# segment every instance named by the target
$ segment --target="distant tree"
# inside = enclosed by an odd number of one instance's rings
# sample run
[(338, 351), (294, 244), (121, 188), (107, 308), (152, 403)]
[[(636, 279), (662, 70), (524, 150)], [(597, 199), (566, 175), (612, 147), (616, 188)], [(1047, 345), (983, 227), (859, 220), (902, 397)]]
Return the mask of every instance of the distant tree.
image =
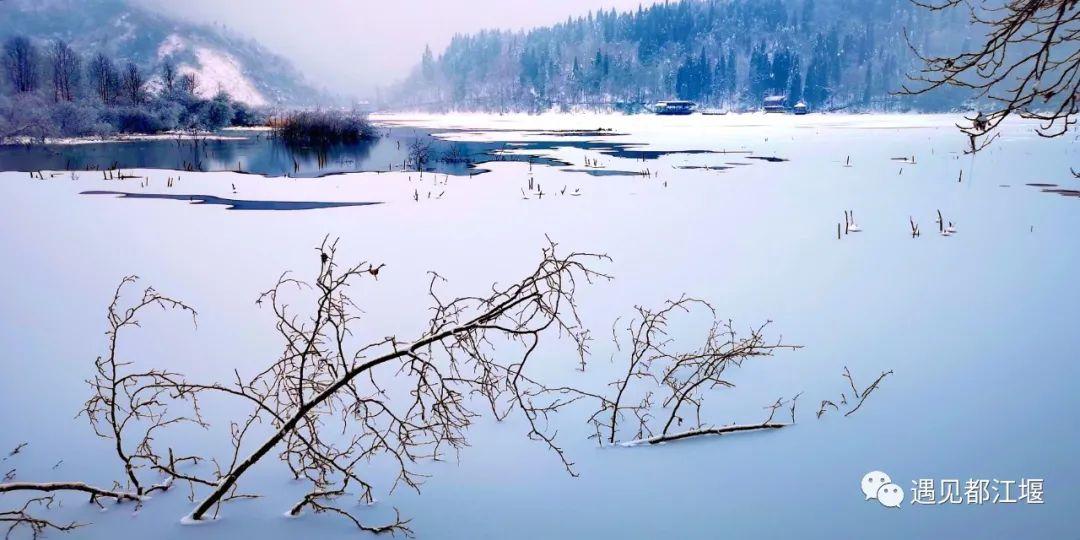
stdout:
[(52, 101), (36, 92), (24, 92), (10, 96), (3, 96), (0, 100), (0, 142), (9, 137), (28, 137), (40, 141), (57, 134), (52, 123), (49, 118), (49, 106)]
[(429, 82), (434, 80), (435, 76), (435, 64), (433, 54), (430, 47), (426, 44), (421, 63), (421, 67), (424, 79)]
[(125, 67), (122, 77), (121, 86), (124, 96), (128, 102), (134, 105), (138, 105), (142, 103), (144, 95), (144, 81), (138, 66), (132, 62), (128, 62)]
[(197, 76), (194, 72), (182, 74), (177, 83), (178, 89), (186, 94), (193, 95), (197, 92), (199, 84)]
[(830, 89), (828, 69), (828, 59), (824, 52), (824, 48), (820, 40), (816, 45), (807, 71), (803, 94), (805, 101), (813, 107), (818, 108), (824, 106), (830, 96)]
[(120, 75), (115, 65), (111, 59), (103, 53), (98, 52), (93, 58), (88, 67), (88, 75), (97, 97), (106, 105), (110, 105), (115, 103), (120, 93)]
[(171, 59), (166, 58), (161, 67), (161, 75), (163, 88), (169, 93), (174, 92), (178, 75), (175, 65)]
[(864, 91), (863, 92), (862, 100), (867, 106), (872, 102), (874, 93), (874, 88), (873, 65), (867, 65), (865, 71)]
[[(687, 0), (649, 3), (631, 12), (601, 11), (552, 26), (525, 31), (489, 31), (455, 37), (442, 54), (418, 56), (418, 65), (394, 100), (403, 105), (480, 107), (495, 110), (530, 110), (545, 98), (627, 104), (678, 96), (737, 107), (759, 103), (765, 93), (784, 94), (799, 86), (812, 86), (819, 99), (860, 105), (866, 65), (873, 65), (873, 99), (898, 86), (909, 58), (905, 35), (924, 36), (938, 47), (957, 46), (972, 33), (970, 26), (957, 25), (961, 17), (926, 17), (907, 0)], [(927, 110), (944, 110), (962, 104), (966, 96), (961, 91), (932, 97), (895, 101)], [(700, 50), (705, 49), (708, 63), (702, 68)], [(801, 69), (797, 75), (793, 65), (798, 54)], [(435, 72), (435, 81), (426, 80), (424, 72)]]
[(771, 67), (763, 46), (754, 46), (749, 59), (749, 90), (753, 99), (760, 99), (769, 89), (769, 80), (771, 73)]
[(12, 36), (4, 43), (4, 65), (9, 80), (17, 93), (32, 92), (38, 88), (39, 80), (39, 68), (38, 51), (31, 41), (25, 36)]
[(803, 84), (802, 71), (800, 57), (796, 54), (791, 59), (789, 76), (788, 77), (788, 85), (786, 94), (789, 100), (789, 103), (793, 104), (803, 99)]
[(81, 58), (65, 41), (58, 39), (53, 42), (50, 53), (54, 101), (73, 101), (78, 83), (81, 70)]
[(97, 111), (91, 107), (87, 107), (71, 101), (61, 101), (52, 108), (51, 119), (58, 135), (67, 136), (80, 136), (92, 134), (97, 126), (98, 120)]
[(423, 171), (431, 158), (432, 148), (431, 142), (418, 137), (409, 143), (407, 150), (407, 160), (409, 165), (418, 171)]
[(202, 125), (207, 129), (212, 131), (217, 130), (230, 125), (234, 113), (229, 95), (224, 92), (219, 92), (215, 97), (206, 104), (203, 114), (203, 118)]
[(768, 89), (770, 93), (777, 94), (782, 94), (787, 91), (792, 69), (792, 59), (791, 54), (785, 47), (775, 52), (770, 63), (770, 69), (768, 83)]
[(688, 56), (676, 72), (675, 93), (680, 99), (691, 100), (695, 100), (699, 98), (701, 93), (700, 84), (701, 77), (698, 70), (699, 66), (695, 58)]
[(234, 126), (256, 126), (264, 124), (266, 120), (265, 114), (253, 108), (248, 104), (241, 102), (232, 102), (233, 115), (230, 124)]
[(729, 51), (727, 58), (724, 64), (724, 73), (723, 77), (724, 83), (724, 91), (729, 97), (733, 97), (738, 90), (738, 61), (734, 51)]

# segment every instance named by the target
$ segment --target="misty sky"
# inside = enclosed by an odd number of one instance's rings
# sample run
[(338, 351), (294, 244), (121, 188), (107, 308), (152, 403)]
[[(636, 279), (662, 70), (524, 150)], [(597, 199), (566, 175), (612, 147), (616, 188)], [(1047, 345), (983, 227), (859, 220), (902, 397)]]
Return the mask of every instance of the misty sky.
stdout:
[(293, 61), (311, 81), (334, 92), (356, 95), (369, 94), (376, 85), (390, 83), (404, 76), (419, 59), (426, 43), (430, 45), (437, 55), (456, 33), (468, 33), (487, 28), (520, 29), (562, 21), (569, 15), (583, 15), (591, 10), (615, 8), (621, 10), (635, 9), (640, 4), (650, 4), (649, 0), (309, 0), (301, 2), (293, 0), (187, 0), (180, 2), (165, 0), (138, 0), (150, 7), (203, 23), (218, 23), (257, 40)]

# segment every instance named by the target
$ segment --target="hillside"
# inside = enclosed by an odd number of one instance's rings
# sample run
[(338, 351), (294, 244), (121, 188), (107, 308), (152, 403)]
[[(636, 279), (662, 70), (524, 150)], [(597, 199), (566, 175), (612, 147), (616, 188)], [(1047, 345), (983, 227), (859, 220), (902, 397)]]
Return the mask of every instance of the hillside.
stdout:
[(891, 95), (916, 64), (908, 42), (924, 51), (931, 44), (938, 50), (959, 45), (973, 32), (956, 13), (931, 13), (905, 0), (684, 0), (621, 13), (610, 11), (588, 14), (553, 26), (525, 31), (489, 31), (455, 37), (442, 55), (427, 52), (408, 78), (395, 91), (394, 106), (432, 109), (529, 110), (584, 107), (640, 109), (642, 104), (662, 99), (691, 99), (713, 107), (756, 108), (766, 94), (786, 94), (790, 103), (803, 98), (814, 109), (906, 109), (941, 110), (962, 105), (964, 96), (953, 91), (914, 98)]
[(199, 81), (198, 95), (208, 98), (223, 89), (235, 99), (252, 105), (307, 104), (319, 98), (319, 94), (306, 83), (300, 73), (286, 60), (251, 40), (239, 37), (219, 28), (193, 24), (150, 11), (123, 0), (8, 0), (0, 3), (0, 40), (18, 32), (41, 42), (58, 38), (68, 41), (74, 49), (86, 55), (101, 51), (116, 59), (133, 61), (148, 72), (155, 73), (162, 60), (170, 58), (178, 65), (180, 73), (195, 73)]

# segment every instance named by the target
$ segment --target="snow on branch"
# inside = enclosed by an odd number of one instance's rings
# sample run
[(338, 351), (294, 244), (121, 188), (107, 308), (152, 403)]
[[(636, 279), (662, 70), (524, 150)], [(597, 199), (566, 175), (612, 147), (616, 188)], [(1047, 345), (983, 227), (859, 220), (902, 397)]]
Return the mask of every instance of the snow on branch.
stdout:
[[(569, 474), (576, 474), (573, 465), (556, 441), (549, 417), (587, 395), (562, 387), (548, 387), (528, 375), (537, 348), (552, 338), (568, 339), (584, 361), (590, 337), (578, 318), (576, 292), (581, 284), (610, 278), (592, 267), (607, 260), (605, 255), (575, 252), (563, 254), (549, 241), (535, 270), (514, 283), (493, 286), (487, 293), (446, 299), (438, 290), (444, 279), (433, 273), (428, 284), (431, 317), (412, 338), (387, 337), (356, 346), (361, 313), (350, 292), (361, 280), (376, 278), (383, 266), (367, 263), (342, 266), (336, 257), (336, 243), (325, 240), (318, 248), (318, 271), (310, 282), (285, 274), (256, 301), (274, 313), (276, 331), (283, 344), (281, 354), (257, 372), (225, 382), (194, 382), (175, 372), (142, 368), (123, 358), (123, 338), (149, 307), (195, 314), (194, 308), (148, 288), (128, 305), (125, 292), (137, 279), (129, 276), (120, 282), (107, 311), (108, 352), (96, 360), (90, 395), (83, 412), (97, 435), (111, 441), (123, 474), (112, 491), (76, 483), (0, 483), (0, 491), (82, 491), (96, 497), (142, 502), (146, 494), (170, 488), (177, 481), (188, 483), (195, 506), (185, 523), (216, 519), (225, 502), (258, 496), (238, 490), (249, 469), (266, 458), (284, 461), (294, 478), (308, 484), (309, 492), (286, 513), (294, 517), (309, 509), (316, 513), (339, 515), (367, 533), (412, 534), (398, 511), (390, 522), (372, 526), (335, 502), (355, 489), (360, 503), (374, 503), (374, 486), (363, 476), (360, 464), (374, 460), (393, 462), (398, 470), (390, 492), (402, 486), (419, 491), (425, 477), (415, 467), (424, 460), (439, 460), (467, 445), (466, 430), (481, 413), (472, 407), (478, 401), (500, 420), (515, 414), (524, 420), (528, 436), (549, 448)], [(158, 443), (160, 433), (184, 425), (211, 430), (199, 407), (209, 394), (235, 399), (251, 412), (228, 423), (228, 438), (232, 449), (224, 455), (180, 454)], [(29, 515), (29, 506), (52, 503), (46, 496), (2, 516), (38, 531), (77, 526), (51, 523)]]
[[(375, 504), (375, 491), (419, 490), (426, 478), (419, 464), (447, 459), (468, 445), (467, 429), (486, 412), (497, 420), (517, 418), (527, 437), (545, 447), (570, 476), (578, 473), (557, 439), (553, 417), (575, 404), (598, 408), (587, 418), (600, 444), (657, 444), (704, 436), (783, 428), (795, 423), (798, 395), (769, 404), (761, 422), (717, 425), (704, 421), (705, 399), (712, 391), (735, 387), (729, 376), (748, 359), (772, 356), (776, 350), (801, 348), (764, 336), (768, 323), (740, 332), (703, 300), (684, 296), (653, 309), (639, 307), (624, 328), (613, 326), (614, 343), (627, 362), (621, 377), (600, 392), (544, 383), (532, 374), (540, 347), (557, 338), (568, 342), (584, 370), (592, 338), (578, 316), (578, 286), (611, 278), (593, 267), (609, 260), (604, 254), (563, 252), (550, 240), (534, 270), (515, 282), (496, 284), (480, 295), (448, 297), (440, 291), (447, 280), (433, 272), (426, 283), (431, 313), (412, 336), (362, 340), (362, 311), (354, 300), (359, 284), (377, 279), (385, 265), (363, 262), (346, 266), (338, 261), (336, 241), (324, 239), (312, 261), (318, 267), (310, 281), (285, 273), (255, 303), (271, 311), (281, 351), (252, 373), (235, 372), (229, 381), (197, 382), (172, 371), (142, 367), (125, 355), (126, 338), (152, 309), (197, 316), (193, 307), (149, 288), (131, 295), (137, 277), (123, 278), (106, 310), (107, 351), (94, 362), (90, 396), (81, 412), (97, 436), (108, 441), (119, 467), (112, 487), (102, 488), (79, 482), (0, 482), (0, 494), (21, 492), (36, 497), (0, 514), (0, 523), (33, 531), (70, 530), (82, 524), (49, 522), (33, 512), (52, 507), (54, 493), (83, 493), (100, 506), (101, 499), (143, 505), (153, 493), (186, 483), (194, 509), (181, 522), (198, 523), (216, 520), (227, 502), (260, 496), (241, 489), (255, 464), (277, 459), (307, 491), (284, 512), (292, 518), (307, 512), (337, 516), (364, 532), (412, 535), (408, 520), (397, 511), (383, 524), (358, 516), (350, 506)], [(697, 348), (679, 349), (668, 329), (675, 314), (706, 314), (711, 322)], [(173, 432), (192, 428), (216, 433), (228, 445), (218, 455), (166, 445), (161, 440), (187, 441)], [(201, 409), (209, 397), (237, 402), (242, 413), (216, 429)], [(364, 464), (389, 463), (395, 478), (386, 486), (376, 486)], [(847, 414), (855, 412), (890, 372), (860, 390), (848, 370), (844, 372), (858, 401)], [(8, 455), (13, 457), (27, 446), (23, 443)]]
[[(623, 376), (610, 384), (612, 395), (601, 400), (600, 407), (589, 419), (595, 430), (593, 437), (602, 443), (616, 444), (623, 432), (632, 434), (631, 443), (644, 442), (654, 444), (703, 435), (713, 435), (757, 429), (775, 429), (787, 425), (773, 422), (776, 409), (789, 405), (794, 423), (794, 398), (789, 403), (781, 399), (771, 406), (768, 418), (759, 424), (718, 427), (707, 425), (702, 418), (704, 399), (711, 390), (735, 387), (727, 378), (728, 370), (740, 367), (745, 359), (770, 356), (778, 349), (797, 349), (801, 347), (765, 340), (764, 331), (768, 323), (750, 329), (747, 335), (739, 335), (731, 321), (717, 320), (714, 308), (703, 300), (683, 296), (656, 309), (637, 307), (635, 316), (622, 331), (625, 335), (625, 348), (617, 328), (613, 328), (613, 336), (619, 352), (627, 355), (627, 366)], [(673, 350), (673, 339), (667, 334), (671, 316), (676, 313), (706, 312), (713, 320), (699, 348), (687, 351)]]

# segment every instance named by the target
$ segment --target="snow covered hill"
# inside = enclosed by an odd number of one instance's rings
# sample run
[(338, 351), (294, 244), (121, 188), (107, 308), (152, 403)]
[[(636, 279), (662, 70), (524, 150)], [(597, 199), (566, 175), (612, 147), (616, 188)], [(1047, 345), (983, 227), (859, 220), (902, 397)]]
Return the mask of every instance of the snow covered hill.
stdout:
[(236, 99), (254, 105), (295, 104), (311, 104), (322, 97), (287, 60), (271, 52), (256, 42), (236, 35), (220, 27), (198, 25), (150, 11), (125, 0), (7, 0), (0, 5), (0, 39), (18, 33), (42, 41), (60, 38), (69, 42), (75, 50), (87, 55), (101, 51), (120, 61), (132, 61), (155, 75), (161, 62), (170, 58), (182, 73), (195, 73), (199, 82), (198, 94), (208, 98), (223, 89)]

